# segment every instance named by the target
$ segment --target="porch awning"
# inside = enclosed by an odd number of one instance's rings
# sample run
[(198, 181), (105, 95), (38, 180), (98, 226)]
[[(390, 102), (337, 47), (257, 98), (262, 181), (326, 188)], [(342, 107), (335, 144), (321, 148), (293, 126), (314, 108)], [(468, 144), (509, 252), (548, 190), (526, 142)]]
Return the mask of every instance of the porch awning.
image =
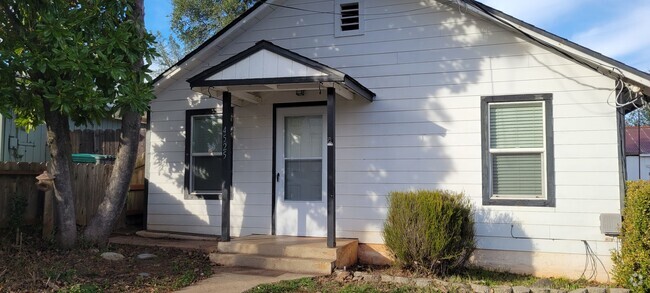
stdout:
[(259, 93), (273, 91), (316, 90), (331, 87), (335, 88), (337, 94), (346, 99), (352, 99), (356, 96), (372, 101), (376, 97), (374, 93), (353, 78), (342, 72), (264, 40), (251, 47), (187, 80), (192, 90), (211, 96), (227, 91), (234, 97), (254, 104), (262, 102)]

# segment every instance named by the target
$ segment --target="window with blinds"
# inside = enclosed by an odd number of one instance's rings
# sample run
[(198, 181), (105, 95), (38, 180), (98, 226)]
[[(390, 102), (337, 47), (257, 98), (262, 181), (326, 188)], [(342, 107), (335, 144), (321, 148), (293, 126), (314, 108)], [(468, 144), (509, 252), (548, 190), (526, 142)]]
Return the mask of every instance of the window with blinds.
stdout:
[(491, 196), (498, 198), (531, 199), (545, 199), (545, 173), (544, 169), (545, 153), (545, 124), (544, 101), (538, 102), (492, 103), (488, 104), (489, 128), (489, 167), (491, 186)]

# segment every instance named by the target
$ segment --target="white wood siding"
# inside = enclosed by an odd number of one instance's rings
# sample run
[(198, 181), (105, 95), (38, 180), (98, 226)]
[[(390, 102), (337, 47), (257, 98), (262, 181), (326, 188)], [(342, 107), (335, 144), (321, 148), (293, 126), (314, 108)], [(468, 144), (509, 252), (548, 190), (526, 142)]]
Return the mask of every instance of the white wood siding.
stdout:
[[(377, 93), (376, 101), (371, 103), (360, 99), (337, 102), (337, 236), (359, 238), (361, 242), (380, 243), (387, 202), (386, 196), (390, 191), (441, 188), (465, 192), (476, 206), (476, 232), (479, 247), (487, 249), (552, 252), (584, 254), (584, 239), (601, 255), (607, 255), (616, 244), (599, 232), (599, 213), (619, 213), (619, 192), (615, 109), (607, 104), (613, 81), (485, 21), (441, 5), (424, 9), (418, 0), (378, 0), (366, 2), (365, 35), (335, 38), (332, 15), (284, 9), (274, 11), (161, 93), (152, 104), (151, 168), (149, 210), (149, 229), (219, 234), (221, 205), (218, 201), (187, 201), (182, 195), (185, 110), (219, 106), (217, 102), (190, 91), (185, 79), (215, 65), (264, 39), (347, 73)], [(549, 93), (553, 95), (556, 195), (557, 207), (510, 207), (481, 205), (481, 153), (480, 96), (525, 93)], [(262, 104), (235, 108), (234, 195), (232, 206), (232, 231), (235, 236), (253, 233), (271, 233), (272, 103), (324, 100), (324, 91), (319, 97), (317, 91), (300, 98), (290, 92), (282, 94), (264, 93)], [(293, 1), (283, 5), (313, 10), (332, 11), (334, 1)]]
[(295, 77), (300, 77), (323, 76), (327, 74), (269, 51), (267, 50), (261, 50), (247, 57), (207, 78), (207, 80), (251, 79), (258, 78), (272, 78)]

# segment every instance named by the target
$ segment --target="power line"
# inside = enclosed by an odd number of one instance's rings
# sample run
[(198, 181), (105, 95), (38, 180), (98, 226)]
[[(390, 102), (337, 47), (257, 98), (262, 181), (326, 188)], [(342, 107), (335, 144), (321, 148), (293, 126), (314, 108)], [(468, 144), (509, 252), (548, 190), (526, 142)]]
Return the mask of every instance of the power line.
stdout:
[[(343, 14), (331, 11), (322, 11), (302, 8), (265, 2), (263, 4), (276, 7), (306, 12), (322, 14), (339, 15)], [(376, 13), (359, 13), (360, 16), (379, 16), (395, 14), (411, 12), (419, 11), (432, 8), (431, 6), (424, 6), (424, 7), (408, 10), (394, 12)]]

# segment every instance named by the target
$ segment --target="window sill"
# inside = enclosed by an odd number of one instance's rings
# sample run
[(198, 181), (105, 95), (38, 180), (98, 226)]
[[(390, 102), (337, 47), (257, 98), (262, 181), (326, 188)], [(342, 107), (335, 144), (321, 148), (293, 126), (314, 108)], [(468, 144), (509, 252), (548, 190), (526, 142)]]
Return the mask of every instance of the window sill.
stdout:
[(221, 193), (215, 194), (211, 194), (191, 193), (186, 193), (185, 196), (185, 200), (221, 200)]
[(547, 199), (532, 199), (528, 200), (522, 199), (517, 199), (495, 198), (488, 199), (484, 199), (482, 203), (483, 206), (514, 206), (537, 207), (555, 207), (555, 202)]

